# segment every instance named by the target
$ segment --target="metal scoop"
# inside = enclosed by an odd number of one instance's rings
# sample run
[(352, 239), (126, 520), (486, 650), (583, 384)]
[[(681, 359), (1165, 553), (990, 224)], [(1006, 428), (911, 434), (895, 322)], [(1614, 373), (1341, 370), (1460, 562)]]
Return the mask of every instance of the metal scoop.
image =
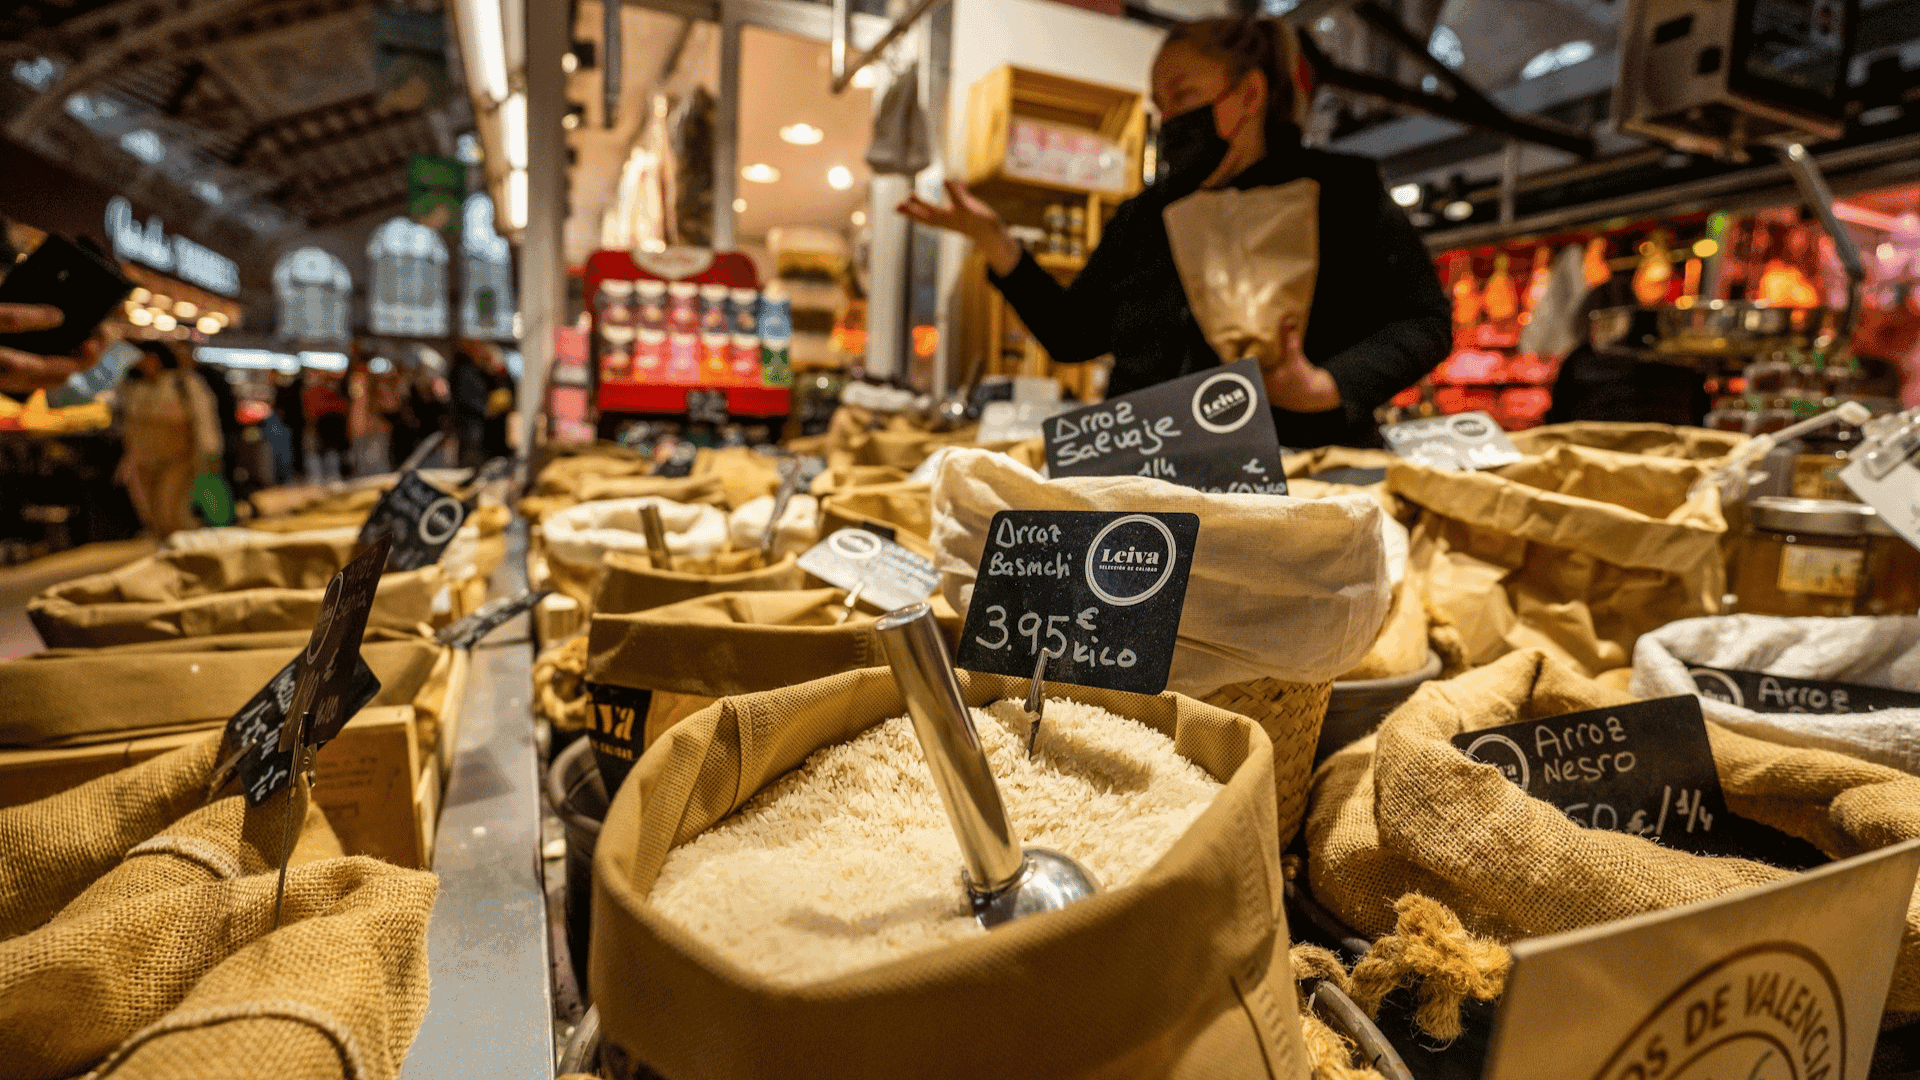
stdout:
[(1098, 884), (1090, 873), (1063, 854), (1038, 847), (1023, 850), (1001, 797), (930, 607), (924, 603), (893, 611), (875, 624), (959, 846), (963, 862), (963, 879), (976, 920), (986, 928), (1039, 912), (1056, 910), (1097, 893)]
[(641, 524), (651, 564), (656, 569), (672, 571), (672, 557), (668, 545), (664, 523), (658, 505), (648, 504), (640, 508)]

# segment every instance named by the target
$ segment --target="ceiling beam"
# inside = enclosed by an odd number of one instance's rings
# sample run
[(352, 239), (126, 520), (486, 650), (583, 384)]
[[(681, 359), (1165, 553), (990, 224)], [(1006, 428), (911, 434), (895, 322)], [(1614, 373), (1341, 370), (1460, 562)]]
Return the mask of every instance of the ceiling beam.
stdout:
[(1512, 116), (1480, 95), (1478, 102), (1426, 93), (1381, 76), (1347, 70), (1336, 65), (1303, 34), (1300, 39), (1302, 52), (1323, 85), (1388, 105), (1414, 110), (1525, 141), (1560, 149), (1584, 157), (1591, 157), (1595, 150), (1591, 137), (1568, 126), (1544, 118)]

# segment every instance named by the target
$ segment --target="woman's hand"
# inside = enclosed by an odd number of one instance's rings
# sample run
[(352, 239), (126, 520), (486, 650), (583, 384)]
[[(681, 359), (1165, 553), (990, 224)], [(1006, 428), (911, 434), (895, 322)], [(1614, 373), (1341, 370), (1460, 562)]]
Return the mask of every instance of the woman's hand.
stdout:
[(1323, 412), (1339, 407), (1341, 403), (1339, 390), (1330, 373), (1310, 362), (1305, 356), (1296, 321), (1290, 317), (1281, 323), (1282, 355), (1276, 364), (1262, 366), (1262, 373), (1270, 405), (1302, 413)]
[[(58, 387), (82, 365), (69, 358), (47, 357), (0, 346), (0, 391), (16, 394), (29, 394), (36, 390)], [(35, 331), (56, 328), (65, 320), (60, 309), (44, 305), (0, 304), (0, 333)]]
[(919, 198), (917, 194), (911, 194), (897, 206), (898, 212), (920, 224), (961, 234), (973, 241), (980, 249), (996, 274), (1004, 275), (1012, 271), (1020, 260), (1021, 249), (1008, 233), (1004, 222), (996, 212), (957, 181), (949, 180), (944, 183), (952, 205), (948, 207), (940, 207)]

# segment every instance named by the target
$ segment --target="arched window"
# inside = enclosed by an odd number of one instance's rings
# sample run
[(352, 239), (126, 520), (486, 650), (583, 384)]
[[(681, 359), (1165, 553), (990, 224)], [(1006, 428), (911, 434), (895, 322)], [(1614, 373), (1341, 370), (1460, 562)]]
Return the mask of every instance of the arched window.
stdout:
[(514, 335), (515, 306), (509, 244), (494, 229), (494, 206), (486, 193), (475, 193), (465, 200), (462, 221), (462, 245), (465, 257), (461, 304), (462, 333), (467, 336), (486, 339), (511, 339)]
[(369, 328), (377, 335), (444, 337), (448, 329), (447, 276), (448, 248), (434, 229), (398, 216), (376, 228), (366, 248), (372, 276)]
[(349, 320), (350, 274), (341, 260), (322, 249), (310, 246), (296, 249), (283, 255), (276, 265), (273, 278), (279, 313), (279, 335), (285, 339), (320, 342), (344, 342), (350, 339)]

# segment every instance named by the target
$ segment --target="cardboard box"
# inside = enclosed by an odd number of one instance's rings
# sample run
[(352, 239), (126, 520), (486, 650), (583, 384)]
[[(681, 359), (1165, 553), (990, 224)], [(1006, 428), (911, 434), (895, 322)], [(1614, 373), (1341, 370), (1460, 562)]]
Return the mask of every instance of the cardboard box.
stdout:
[[(413, 707), (401, 705), (364, 708), (316, 758), (315, 796), (347, 853), (369, 855), (410, 868), (430, 868), (442, 773), (436, 756), (422, 754)], [(126, 738), (87, 746), (0, 751), (0, 806), (16, 805), (42, 798), (185, 745), (215, 736), (216, 729)], [(274, 812), (271, 801), (262, 812)]]

